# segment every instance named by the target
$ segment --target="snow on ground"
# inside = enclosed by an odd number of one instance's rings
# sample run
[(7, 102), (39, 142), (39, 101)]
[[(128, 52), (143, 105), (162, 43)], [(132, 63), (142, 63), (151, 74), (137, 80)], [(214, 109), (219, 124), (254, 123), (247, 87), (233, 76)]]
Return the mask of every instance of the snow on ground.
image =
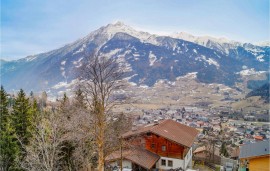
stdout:
[(243, 70), (237, 73), (238, 74), (242, 75), (243, 76), (253, 75), (265, 73), (267, 71), (257, 71), (253, 68), (249, 69)]
[(193, 49), (193, 52), (197, 54), (197, 50), (195, 49)]
[(143, 42), (146, 42), (157, 45), (159, 44), (156, 40), (156, 36), (148, 33), (147, 32), (137, 31), (131, 27), (121, 22), (118, 22), (114, 24), (109, 24), (104, 31), (106, 31), (107, 36), (108, 34), (109, 39), (113, 37), (116, 33), (123, 32), (128, 34), (139, 39)]
[(215, 60), (211, 58), (207, 59), (206, 58), (203, 54), (202, 57), (202, 59), (208, 63), (210, 65), (214, 65), (218, 68), (221, 66), (218, 64), (219, 63), (215, 61)]
[(32, 61), (36, 59), (38, 57), (36, 56), (29, 56), (25, 58), (27, 62), (28, 61)]
[(79, 59), (76, 61), (71, 62), (74, 64), (76, 68), (78, 68), (82, 66), (82, 62), (81, 62), (83, 58), (83, 57)]
[(150, 51), (149, 55), (149, 59), (150, 67), (151, 65), (152, 67), (155, 62), (157, 58), (156, 57), (152, 52), (153, 51)]
[(116, 49), (110, 51), (110, 52), (103, 54), (105, 57), (110, 57), (115, 55), (121, 51), (123, 49), (118, 48)]
[(66, 60), (65, 60), (61, 62), (61, 65), (65, 65), (66, 64)]
[(192, 73), (188, 73), (184, 76), (177, 77), (176, 80), (179, 80), (183, 78), (193, 78), (191, 79), (197, 78), (197, 73), (199, 72), (190, 72)]
[(86, 44), (83, 44), (81, 48), (72, 54), (74, 55), (78, 53), (83, 52), (86, 46)]
[(140, 85), (139, 87), (144, 89), (148, 89), (150, 87), (146, 85)]
[(129, 80), (135, 76), (139, 75), (138, 74), (134, 74), (134, 75), (124, 78), (124, 80)]
[(137, 53), (134, 53), (133, 56), (134, 56), (134, 60), (139, 60), (141, 58), (137, 58), (141, 55)]
[(264, 58), (264, 55), (260, 55), (255, 58), (260, 62), (264, 62), (266, 60), (262, 59)]
[(133, 82), (127, 82), (132, 86), (137, 86), (137, 84)]
[(127, 72), (132, 71), (132, 68), (130, 64), (126, 61), (125, 56), (126, 55), (119, 55), (117, 59), (118, 64), (119, 62), (120, 67), (122, 67), (124, 72)]
[(135, 57), (139, 57), (141, 55), (137, 53), (134, 53), (133, 56)]

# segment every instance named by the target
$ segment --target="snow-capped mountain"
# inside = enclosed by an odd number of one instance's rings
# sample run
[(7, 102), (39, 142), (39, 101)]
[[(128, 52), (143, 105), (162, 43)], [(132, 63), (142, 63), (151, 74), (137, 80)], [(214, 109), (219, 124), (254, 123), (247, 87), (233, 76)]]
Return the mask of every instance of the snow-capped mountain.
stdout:
[(41, 91), (39, 90), (53, 91), (57, 91), (69, 89), (71, 85), (76, 83), (77, 71), (85, 60), (85, 56), (94, 52), (98, 54), (116, 58), (120, 61), (125, 63), (127, 75), (127, 79), (134, 84), (152, 86), (159, 80), (163, 79), (174, 81), (177, 77), (185, 75), (189, 73), (197, 72), (197, 80), (206, 83), (219, 83), (232, 86), (236, 81), (240, 81), (240, 72), (244, 69), (253, 69), (256, 71), (268, 71), (269, 55), (269, 46), (260, 46), (247, 43), (242, 43), (223, 39), (208, 37), (196, 37), (188, 34), (182, 33), (169, 36), (160, 36), (136, 30), (118, 21), (116, 24), (110, 24), (92, 32), (85, 37), (63, 47), (49, 52), (30, 56), (18, 60), (1, 62), (1, 74), (0, 76), (1, 82), (8, 91), (15, 90), (22, 88), (26, 90)]
[(171, 35), (171, 37), (181, 39), (199, 44), (206, 47), (220, 51), (220, 52), (225, 54), (228, 55), (233, 51), (237, 51), (239, 47), (243, 48), (247, 51), (254, 53), (255, 57), (257, 54), (257, 56), (261, 55), (257, 52), (262, 52), (266, 49), (263, 48), (267, 47), (266, 48), (270, 46), (269, 42), (263, 42), (255, 44), (248, 43), (244, 43), (227, 39), (228, 38), (217, 38), (209, 36), (195, 36), (188, 33), (182, 32), (178, 33), (175, 33)]

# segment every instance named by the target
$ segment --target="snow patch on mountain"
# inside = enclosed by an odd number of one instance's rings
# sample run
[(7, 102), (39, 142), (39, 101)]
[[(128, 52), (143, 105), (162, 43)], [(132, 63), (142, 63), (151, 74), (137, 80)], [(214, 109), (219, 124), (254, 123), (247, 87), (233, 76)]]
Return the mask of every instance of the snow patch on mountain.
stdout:
[(144, 89), (148, 89), (150, 87), (146, 85), (140, 85), (139, 87)]
[(219, 63), (214, 60), (215, 59), (209, 58), (207, 60), (206, 56), (202, 55), (202, 59), (205, 61), (210, 65), (214, 65), (218, 68), (221, 66), (218, 64)]
[(267, 46), (270, 46), (270, 41), (263, 41), (265, 42), (254, 43), (259, 46), (265, 46), (263, 47)]
[(264, 73), (267, 71), (257, 71), (253, 68), (249, 69), (246, 69), (239, 72), (236, 74), (239, 74), (243, 76), (255, 75)]
[[(106, 36), (107, 36), (107, 40), (111, 39), (116, 33), (125, 33), (130, 35), (136, 38), (137, 38), (143, 42), (148, 43), (154, 44), (156, 45), (160, 44), (156, 41), (156, 36), (149, 33), (148, 32), (138, 31), (127, 25), (126, 25), (122, 22), (117, 22), (114, 24), (109, 24), (101, 29), (102, 30), (98, 30), (93, 34), (102, 34)], [(90, 37), (94, 37), (94, 35), (90, 35)]]
[(150, 64), (148, 65), (152, 66), (153, 66), (153, 65), (157, 59), (157, 56), (156, 58), (155, 53), (154, 55), (152, 51), (150, 51), (149, 56), (149, 62)]
[(170, 36), (174, 38), (180, 39), (198, 44), (212, 49), (216, 48), (220, 51), (226, 54), (230, 53), (229, 52), (229, 49), (234, 49), (238, 46), (242, 45), (244, 44), (236, 41), (230, 40), (226, 38), (217, 38), (209, 36), (195, 36), (188, 33), (182, 32), (178, 33), (175, 33)]
[(28, 60), (28, 62), (31, 61), (32, 61), (36, 59), (38, 57), (36, 56), (29, 56), (25, 58), (27, 62)]
[(110, 51), (110, 52), (102, 54), (106, 57), (111, 57), (118, 54), (120, 52), (121, 52), (122, 49), (118, 48), (116, 49)]
[(84, 57), (80, 58), (76, 61), (71, 62), (75, 65), (76, 68), (78, 68), (82, 66), (82, 62), (81, 62), (83, 58)]
[(184, 78), (188, 78), (193, 79), (197, 78), (197, 73), (199, 72), (192, 72), (190, 73), (185, 74), (187, 75), (181, 76), (176, 78), (176, 80), (179, 80)]
[(139, 74), (136, 74), (132, 75), (128, 77), (127, 77), (123, 79), (128, 81), (132, 78), (138, 75)]
[(83, 44), (81, 48), (75, 52), (74, 51), (73, 55), (83, 52), (86, 46), (86, 44)]
[(264, 62), (266, 60), (262, 59), (264, 58), (264, 55), (260, 55), (255, 58), (260, 62)]
[(124, 72), (128, 72), (132, 71), (132, 67), (131, 66), (126, 60), (124, 55), (119, 55), (117, 59), (116, 60), (119, 64), (119, 65), (123, 70)]

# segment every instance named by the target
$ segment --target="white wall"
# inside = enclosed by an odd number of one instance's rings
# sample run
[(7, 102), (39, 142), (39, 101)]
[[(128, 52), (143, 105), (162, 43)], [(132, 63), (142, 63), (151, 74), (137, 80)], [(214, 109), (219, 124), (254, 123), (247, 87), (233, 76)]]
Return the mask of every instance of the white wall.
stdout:
[[(156, 164), (156, 168), (161, 169), (175, 169), (180, 167), (184, 169), (188, 168), (186, 167), (192, 168), (192, 146), (186, 155), (184, 159), (184, 160), (172, 158), (165, 157), (161, 157)], [(173, 162), (173, 167), (169, 167), (168, 164), (168, 160), (172, 160)], [(163, 159), (166, 160), (166, 166), (162, 166), (161, 164), (161, 160)]]
[[(161, 157), (156, 164), (156, 168), (161, 169), (175, 169), (180, 167), (183, 168), (184, 166), (184, 160), (172, 158), (165, 157)], [(174, 161), (173, 162), (173, 167), (169, 167), (168, 164), (168, 160)], [(162, 158), (164, 160), (166, 160), (166, 166), (162, 166), (161, 163)]]
[(184, 165), (185, 163), (184, 169), (186, 169), (188, 165), (191, 169), (192, 165), (192, 146), (186, 155), (184, 159)]
[[(127, 168), (132, 169), (132, 165), (131, 161), (123, 159), (123, 168)], [(111, 162), (110, 165), (114, 167), (115, 166), (121, 166), (117, 164), (119, 163), (116, 161), (115, 162)]]

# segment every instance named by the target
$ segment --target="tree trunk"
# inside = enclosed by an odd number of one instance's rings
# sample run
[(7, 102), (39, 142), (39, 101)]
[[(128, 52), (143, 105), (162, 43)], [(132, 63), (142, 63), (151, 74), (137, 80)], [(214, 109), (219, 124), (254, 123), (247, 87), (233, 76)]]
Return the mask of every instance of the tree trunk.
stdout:
[(105, 132), (105, 124), (104, 119), (105, 121), (104, 116), (105, 118), (104, 107), (103, 106), (99, 107), (100, 111), (99, 109), (98, 118), (98, 138), (97, 142), (98, 146), (98, 171), (104, 171), (104, 160), (105, 162), (104, 155), (104, 150), (105, 136), (104, 138)]
[(103, 149), (104, 151), (103, 147), (104, 149), (103, 143), (101, 140), (98, 145), (98, 171), (104, 171), (104, 152)]

